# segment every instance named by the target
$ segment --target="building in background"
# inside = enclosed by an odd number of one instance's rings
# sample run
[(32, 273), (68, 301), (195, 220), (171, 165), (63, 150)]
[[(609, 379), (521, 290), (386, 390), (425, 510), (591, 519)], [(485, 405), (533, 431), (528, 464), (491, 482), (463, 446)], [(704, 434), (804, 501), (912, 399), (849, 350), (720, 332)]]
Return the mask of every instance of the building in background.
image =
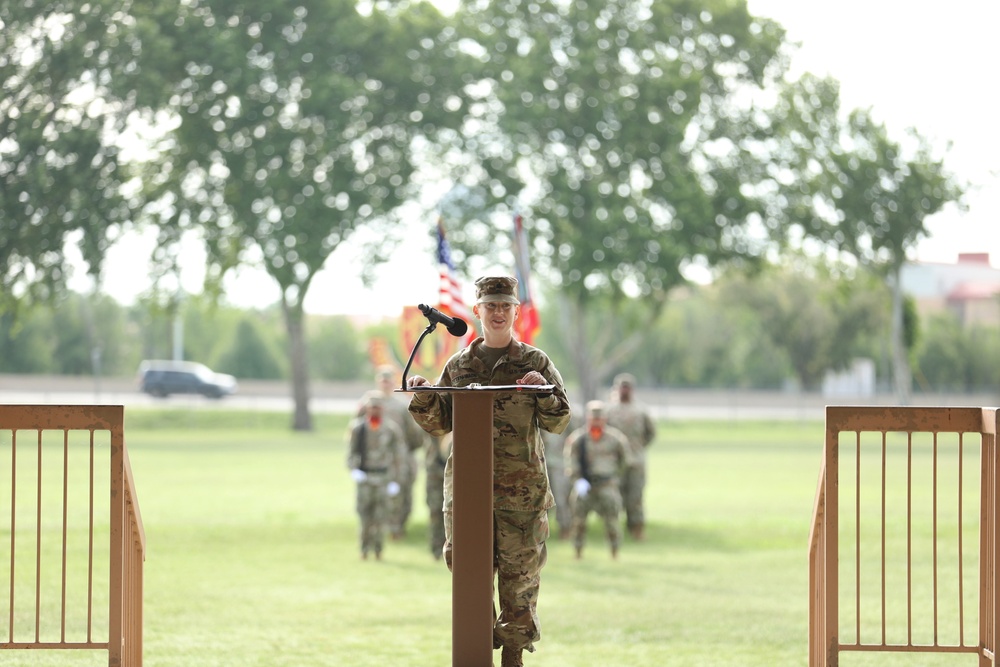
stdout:
[(924, 317), (946, 310), (952, 312), (964, 326), (1000, 326), (1000, 269), (991, 265), (989, 253), (960, 253), (957, 262), (952, 264), (925, 262), (908, 263), (903, 267), (901, 279), (904, 292), (914, 298), (919, 314)]

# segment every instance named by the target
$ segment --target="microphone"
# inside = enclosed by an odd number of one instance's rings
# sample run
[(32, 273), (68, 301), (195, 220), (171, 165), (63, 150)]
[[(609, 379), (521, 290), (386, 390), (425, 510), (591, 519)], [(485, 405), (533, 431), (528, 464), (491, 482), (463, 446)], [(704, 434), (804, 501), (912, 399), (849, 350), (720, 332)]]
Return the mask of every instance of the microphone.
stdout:
[(468, 330), (468, 326), (466, 322), (460, 318), (447, 316), (434, 308), (423, 304), (419, 304), (418, 308), (429, 321), (433, 323), (439, 323), (445, 326), (448, 332), (452, 335), (458, 337), (464, 336)]

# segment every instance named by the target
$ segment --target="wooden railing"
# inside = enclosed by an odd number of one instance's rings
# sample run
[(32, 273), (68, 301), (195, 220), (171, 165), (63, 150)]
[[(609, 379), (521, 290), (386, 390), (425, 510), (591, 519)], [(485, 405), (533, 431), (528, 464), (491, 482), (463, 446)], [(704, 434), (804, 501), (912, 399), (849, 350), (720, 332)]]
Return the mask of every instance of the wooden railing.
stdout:
[(24, 649), (108, 650), (109, 667), (137, 667), (142, 665), (142, 605), (145, 538), (124, 436), (122, 406), (51, 406), (5, 405), (0, 407), (0, 563), (6, 567), (7, 614), (5, 626), (0, 628), (0, 651)]
[(998, 493), (997, 484), (1000, 460), (997, 455), (998, 410), (994, 408), (941, 408), (827, 407), (826, 439), (809, 540), (809, 666), (837, 667), (841, 651), (976, 654), (980, 667), (995, 664), (998, 617), (997, 553), (1000, 548), (997, 526)]

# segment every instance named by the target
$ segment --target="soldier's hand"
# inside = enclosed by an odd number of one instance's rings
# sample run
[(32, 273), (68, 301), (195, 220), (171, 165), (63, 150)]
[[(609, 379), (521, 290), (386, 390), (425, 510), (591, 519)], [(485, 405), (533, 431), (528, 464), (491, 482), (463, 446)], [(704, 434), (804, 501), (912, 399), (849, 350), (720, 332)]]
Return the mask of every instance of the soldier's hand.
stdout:
[(591, 487), (589, 480), (582, 478), (576, 480), (574, 484), (574, 488), (579, 498), (583, 498), (587, 496)]
[(352, 469), (351, 472), (352, 479), (356, 482), (359, 483), (363, 482), (367, 480), (367, 473), (362, 470), (358, 469)]
[(528, 385), (542, 385), (546, 383), (544, 376), (540, 373), (536, 371), (530, 371), (524, 376), (516, 381), (517, 384)]
[(407, 379), (407, 387), (411, 388), (414, 387), (425, 386), (430, 384), (428, 380), (423, 377), (418, 375), (414, 375)]
[(386, 490), (389, 497), (394, 497), (400, 493), (400, 484), (394, 481), (392, 481), (387, 484)]

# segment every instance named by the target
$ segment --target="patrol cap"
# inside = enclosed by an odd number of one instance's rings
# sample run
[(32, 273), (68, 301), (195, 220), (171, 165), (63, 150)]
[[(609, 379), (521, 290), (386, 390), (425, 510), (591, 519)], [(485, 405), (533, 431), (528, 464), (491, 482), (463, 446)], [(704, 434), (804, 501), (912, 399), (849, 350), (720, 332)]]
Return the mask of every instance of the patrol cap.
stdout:
[(605, 405), (602, 401), (596, 400), (587, 402), (586, 407), (586, 414), (588, 417), (601, 418), (605, 418)]
[(519, 305), (520, 303), (516, 296), (518, 282), (516, 278), (508, 276), (489, 276), (480, 278), (475, 281), (477, 303), (498, 302), (505, 302)]
[(636, 382), (635, 378), (632, 374), (626, 373), (621, 373), (615, 377), (613, 383), (615, 387), (626, 385), (634, 387)]
[(362, 407), (382, 407), (384, 404), (385, 398), (381, 391), (372, 390), (372, 391), (367, 391), (362, 400)]

